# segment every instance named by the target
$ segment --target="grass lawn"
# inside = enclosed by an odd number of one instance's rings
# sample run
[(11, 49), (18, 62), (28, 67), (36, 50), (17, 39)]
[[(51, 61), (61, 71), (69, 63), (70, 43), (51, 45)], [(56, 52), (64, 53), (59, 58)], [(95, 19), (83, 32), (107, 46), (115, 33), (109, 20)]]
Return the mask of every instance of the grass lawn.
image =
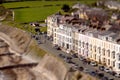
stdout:
[(40, 30), (42, 32), (47, 32), (47, 27), (41, 27)]
[(38, 8), (30, 8), (20, 9), (16, 9), (15, 12), (15, 21), (20, 22), (29, 22), (40, 21), (45, 20), (47, 16), (54, 14), (55, 12), (59, 11), (59, 7), (56, 7), (52, 6), (54, 7), (50, 7), (40, 8), (42, 7)]
[(76, 3), (79, 2), (83, 3), (90, 4), (96, 1), (97, 0), (82, 0), (78, 1), (30, 1), (20, 2), (4, 3), (3, 5), (7, 8), (12, 8), (15, 12), (15, 21), (18, 22), (22, 23), (27, 22), (41, 21), (42, 19), (43, 21), (47, 18), (46, 17), (52, 14), (58, 12), (56, 11), (60, 11), (63, 4), (67, 4), (71, 6)]

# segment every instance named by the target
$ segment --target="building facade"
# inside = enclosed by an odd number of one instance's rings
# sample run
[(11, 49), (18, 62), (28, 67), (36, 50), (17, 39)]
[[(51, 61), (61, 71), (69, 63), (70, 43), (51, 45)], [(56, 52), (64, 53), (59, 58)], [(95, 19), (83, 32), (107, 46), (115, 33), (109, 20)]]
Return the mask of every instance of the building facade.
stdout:
[(57, 45), (61, 47), (61, 49), (67, 53), (73, 53), (73, 52), (78, 54), (78, 56), (82, 56), (86, 58), (97, 62), (101, 64), (105, 65), (110, 68), (111, 68), (118, 73), (120, 73), (120, 42), (119, 44), (120, 38), (120, 36), (119, 29), (117, 33), (110, 30), (112, 27), (110, 24), (109, 27), (106, 27), (104, 28), (108, 30), (104, 30), (102, 27), (100, 30), (96, 30), (100, 28), (96, 27), (98, 28), (93, 28), (96, 26), (94, 26), (91, 28), (89, 24), (87, 24), (83, 21), (78, 19), (70, 18), (56, 15), (55, 14), (53, 18), (53, 16), (49, 16), (47, 19), (48, 32), (48, 36), (52, 36), (53, 38), (53, 45)]

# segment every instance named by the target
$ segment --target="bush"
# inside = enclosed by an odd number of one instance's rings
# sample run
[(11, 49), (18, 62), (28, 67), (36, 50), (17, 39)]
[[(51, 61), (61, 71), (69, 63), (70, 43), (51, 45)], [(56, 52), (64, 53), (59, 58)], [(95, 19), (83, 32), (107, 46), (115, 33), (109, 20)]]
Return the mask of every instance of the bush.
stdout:
[(70, 9), (69, 5), (65, 4), (64, 4), (61, 9), (65, 12), (68, 12)]

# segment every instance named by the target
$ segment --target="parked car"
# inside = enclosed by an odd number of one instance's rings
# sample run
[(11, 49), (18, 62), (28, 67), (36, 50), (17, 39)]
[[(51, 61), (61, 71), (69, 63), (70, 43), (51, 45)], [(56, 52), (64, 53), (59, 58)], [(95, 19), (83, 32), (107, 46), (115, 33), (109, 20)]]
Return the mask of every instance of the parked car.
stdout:
[(104, 77), (104, 73), (100, 73), (102, 72), (98, 73), (97, 74), (98, 78), (100, 78)]
[(71, 59), (73, 58), (69, 56), (66, 56), (66, 58), (70, 60)]
[(108, 73), (112, 71), (110, 68), (106, 68), (105, 66), (104, 71)]
[(42, 43), (39, 39), (37, 43), (39, 44), (43, 44)]
[(92, 61), (88, 61), (87, 59), (87, 64), (90, 64), (91, 62)]
[(83, 71), (85, 69), (82, 67), (78, 67), (78, 70)]
[(77, 54), (72, 54), (72, 57), (77, 58), (78, 58)]
[(73, 65), (76, 63), (71, 60), (68, 62)]
[(94, 71), (90, 71), (89, 74), (93, 76), (96, 76), (97, 74), (98, 73)]
[(101, 80), (109, 80), (108, 77), (102, 77)]
[(91, 64), (89, 65), (96, 66), (97, 66), (97, 63), (93, 61), (89, 63)]
[(83, 72), (88, 73), (90, 72), (88, 68), (84, 68)]
[(70, 53), (70, 50), (67, 50), (66, 53)]
[(85, 58), (81, 56), (80, 55), (79, 60), (83, 61)]
[(65, 58), (65, 55), (61, 54), (58, 55), (60, 56), (58, 57)]
[(61, 48), (57, 45), (56, 45), (53, 47), (57, 50), (61, 50)]
[(109, 78), (109, 80), (114, 80), (114, 78)]
[(120, 78), (120, 74), (115, 74), (116, 77)]
[(117, 73), (113, 71), (109, 72), (111, 75), (115, 76)]
[(99, 66), (99, 70), (104, 71), (105, 66), (104, 68), (104, 66)]

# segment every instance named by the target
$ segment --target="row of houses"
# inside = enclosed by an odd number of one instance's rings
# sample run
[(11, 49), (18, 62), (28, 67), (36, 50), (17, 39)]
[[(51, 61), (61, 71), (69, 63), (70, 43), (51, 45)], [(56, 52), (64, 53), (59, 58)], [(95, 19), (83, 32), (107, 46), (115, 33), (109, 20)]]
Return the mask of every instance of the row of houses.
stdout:
[(104, 6), (110, 9), (115, 10), (120, 10), (120, 2), (115, 0), (103, 0), (99, 1), (95, 4), (98, 6)]
[[(101, 10), (94, 8), (89, 10), (90, 14), (94, 16), (91, 17), (88, 13), (87, 15), (84, 11), (81, 12), (87, 16), (87, 18), (85, 17), (81, 17), (80, 12), (76, 12), (71, 14), (72, 15), (68, 15), (54, 14), (48, 17), (46, 21), (48, 29), (47, 30), (47, 34), (48, 36), (53, 38), (53, 45), (57, 45), (61, 47), (61, 49), (67, 53), (73, 53), (73, 52), (78, 54), (78, 56), (82, 56), (86, 58), (97, 62), (105, 65), (111, 68), (118, 73), (120, 73), (120, 31), (120, 24), (119, 20), (117, 20), (113, 23), (110, 23), (109, 19), (107, 17), (107, 13), (100, 9)], [(101, 11), (105, 12), (100, 15), (100, 11)], [(99, 11), (94, 13), (93, 10)], [(80, 9), (78, 10), (80, 11)], [(80, 15), (77, 15), (78, 14)], [(102, 15), (103, 14), (105, 15)], [(105, 19), (102, 19), (103, 18)]]

